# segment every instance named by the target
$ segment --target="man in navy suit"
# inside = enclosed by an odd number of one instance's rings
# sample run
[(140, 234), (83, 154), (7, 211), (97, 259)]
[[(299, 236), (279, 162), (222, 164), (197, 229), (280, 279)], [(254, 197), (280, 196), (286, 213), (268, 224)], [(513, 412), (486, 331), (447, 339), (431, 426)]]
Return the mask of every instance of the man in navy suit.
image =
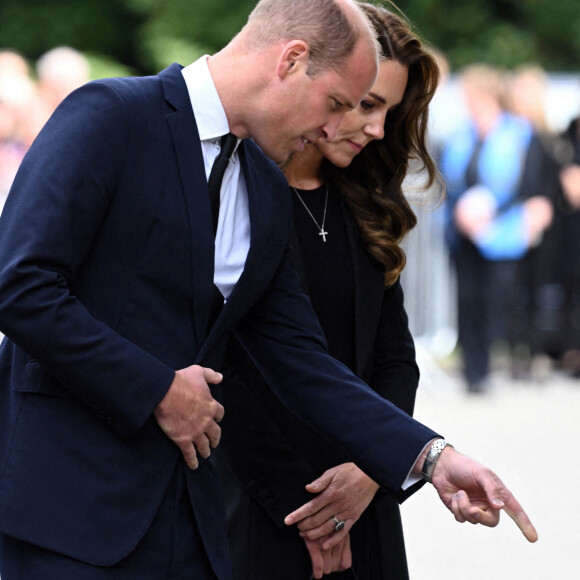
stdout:
[[(269, 157), (280, 163), (307, 141), (333, 138), (344, 113), (355, 106), (375, 80), (377, 55), (370, 29), (352, 0), (261, 0), (241, 33), (221, 52), (182, 69), (176, 64), (154, 77), (106, 80), (88, 84), (67, 98), (48, 122), (22, 163), (0, 221), (0, 329), (6, 336), (0, 350), (0, 570), (3, 579), (230, 579), (223, 507), (210, 453), (219, 442), (223, 408), (214, 396), (227, 336), (234, 333), (287, 407), (341, 448), (382, 485), (395, 490), (420, 480), (424, 461), (438, 435), (388, 404), (326, 353), (324, 339), (307, 299), (301, 293), (287, 256), (291, 209), (286, 180)], [(432, 480), (456, 518), (494, 526), (503, 505), (532, 540), (535, 530), (511, 494), (487, 469), (446, 447)], [(230, 132), (241, 139), (223, 178), (217, 233), (214, 238), (207, 181), (222, 136)], [(213, 325), (208, 325), (215, 284), (226, 301)]]

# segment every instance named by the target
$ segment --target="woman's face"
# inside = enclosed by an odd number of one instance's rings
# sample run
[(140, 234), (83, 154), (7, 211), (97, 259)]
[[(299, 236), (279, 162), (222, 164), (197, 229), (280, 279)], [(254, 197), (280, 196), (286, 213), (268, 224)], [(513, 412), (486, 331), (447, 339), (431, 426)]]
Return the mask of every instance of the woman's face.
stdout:
[(377, 80), (373, 87), (355, 109), (346, 114), (340, 126), (336, 139), (329, 143), (320, 138), (315, 145), (330, 162), (339, 167), (347, 167), (358, 153), (373, 140), (381, 140), (384, 136), (384, 130), (387, 113), (401, 103), (408, 82), (408, 68), (395, 60), (388, 60), (380, 63)]

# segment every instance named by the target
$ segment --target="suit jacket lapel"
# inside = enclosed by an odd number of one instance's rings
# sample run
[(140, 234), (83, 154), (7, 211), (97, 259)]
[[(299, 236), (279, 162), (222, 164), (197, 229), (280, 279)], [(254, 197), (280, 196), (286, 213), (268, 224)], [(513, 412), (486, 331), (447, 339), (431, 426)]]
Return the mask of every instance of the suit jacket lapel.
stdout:
[(201, 352), (202, 357), (217, 342), (222, 334), (239, 320), (265, 291), (280, 262), (288, 241), (285, 231), (289, 229), (290, 216), (285, 214), (289, 211), (283, 201), (276, 198), (288, 191), (285, 179), (280, 175), (280, 183), (269, 180), (256, 165), (255, 155), (263, 155), (251, 141), (243, 140), (238, 149), (241, 166), (246, 186), (251, 226), (251, 237), (249, 251), (242, 274), (204, 343)]
[(193, 272), (193, 305), (195, 329), (198, 345), (204, 342), (211, 300), (214, 269), (214, 239), (211, 224), (211, 211), (207, 184), (199, 136), (188, 93), (179, 65), (174, 64), (160, 74), (166, 99), (172, 105), (173, 111), (167, 115), (167, 122), (172, 135), (183, 188), (184, 201), (191, 225), (192, 247), (191, 251)]
[(231, 310), (245, 309), (249, 303), (255, 300), (256, 294), (260, 295), (269, 282), (262, 269), (263, 259), (268, 255), (270, 248), (270, 230), (276, 222), (274, 202), (272, 195), (278, 193), (272, 191), (270, 187), (265, 187), (256, 169), (247, 141), (243, 141), (239, 149), (240, 161), (248, 196), (248, 201), (251, 229), (250, 247), (242, 275), (234, 288), (226, 306), (225, 315)]

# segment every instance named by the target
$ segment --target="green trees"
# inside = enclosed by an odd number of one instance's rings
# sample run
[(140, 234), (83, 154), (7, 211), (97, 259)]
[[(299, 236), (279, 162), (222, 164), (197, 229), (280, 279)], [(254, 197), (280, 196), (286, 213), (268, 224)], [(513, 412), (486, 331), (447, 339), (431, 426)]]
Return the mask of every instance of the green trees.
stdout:
[[(242, 27), (256, 0), (76, 0), (3, 0), (0, 4), (0, 47), (16, 48), (32, 61), (53, 46), (68, 45), (87, 53), (99, 67), (143, 74), (156, 72), (174, 60), (186, 65), (202, 53), (218, 51)], [(536, 61), (549, 70), (569, 71), (578, 69), (580, 58), (580, 11), (575, 0), (430, 0), (399, 0), (398, 4), (424, 38), (442, 50), (448, 57), (453, 69), (473, 61), (484, 61), (509, 67), (523, 62)]]
[(576, 0), (462, 0), (454, 2), (447, 0), (399, 0), (398, 5), (416, 26), (422, 36), (445, 52), (453, 69), (471, 62), (481, 61), (510, 68), (524, 62), (537, 62), (550, 71), (574, 71), (579, 69), (580, 55), (580, 13)]

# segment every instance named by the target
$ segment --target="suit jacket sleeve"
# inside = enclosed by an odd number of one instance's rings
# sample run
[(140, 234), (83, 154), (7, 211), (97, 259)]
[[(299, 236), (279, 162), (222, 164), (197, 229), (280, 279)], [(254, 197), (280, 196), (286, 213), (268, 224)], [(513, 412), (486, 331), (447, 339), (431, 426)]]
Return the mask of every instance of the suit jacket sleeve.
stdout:
[[(321, 475), (322, 471), (313, 467), (308, 461), (300, 443), (311, 430), (301, 422), (298, 441), (294, 441), (298, 428), (293, 420), (288, 427), (285, 413), (280, 411), (278, 403), (268, 391), (268, 387), (260, 374), (236, 342), (232, 340), (228, 353), (228, 364), (224, 376), (224, 405), (235, 412), (227, 413), (222, 424), (222, 440), (220, 445), (240, 482), (277, 525), (282, 525), (285, 516), (314, 497), (305, 491), (304, 486)], [(408, 414), (412, 415), (419, 376), (413, 340), (408, 328), (408, 321), (403, 302), (403, 290), (398, 282), (383, 291), (378, 322), (369, 361), (372, 366), (369, 385), (382, 397), (392, 402)], [(409, 492), (395, 494), (398, 500), (403, 501), (421, 486), (413, 486)], [(336, 450), (330, 451), (329, 459), (337, 455)], [(342, 462), (338, 458), (334, 464)]]
[[(113, 330), (114, 320), (108, 324), (94, 316), (87, 305), (90, 300), (81, 299), (88, 258), (94, 271), (99, 268), (105, 273), (98, 282), (104, 286), (117, 284), (123, 277), (112, 274), (107, 265), (91, 258), (95, 248), (102, 240), (100, 227), (111, 211), (111, 206), (125, 202), (116, 196), (120, 186), (122, 168), (128, 164), (127, 153), (130, 135), (126, 105), (112, 89), (103, 83), (93, 83), (83, 88), (65, 101), (47, 124), (25, 157), (5, 207), (0, 224), (0, 307), (1, 331), (44, 368), (63, 388), (70, 389), (73, 395), (99, 408), (121, 434), (131, 433), (143, 425), (168, 388), (174, 376), (173, 370)], [(109, 228), (111, 249), (123, 226), (120, 222), (118, 228)], [(134, 206), (123, 211), (125, 228), (129, 225)], [(110, 291), (109, 303), (117, 299)], [(94, 291), (87, 286), (86, 295)]]

